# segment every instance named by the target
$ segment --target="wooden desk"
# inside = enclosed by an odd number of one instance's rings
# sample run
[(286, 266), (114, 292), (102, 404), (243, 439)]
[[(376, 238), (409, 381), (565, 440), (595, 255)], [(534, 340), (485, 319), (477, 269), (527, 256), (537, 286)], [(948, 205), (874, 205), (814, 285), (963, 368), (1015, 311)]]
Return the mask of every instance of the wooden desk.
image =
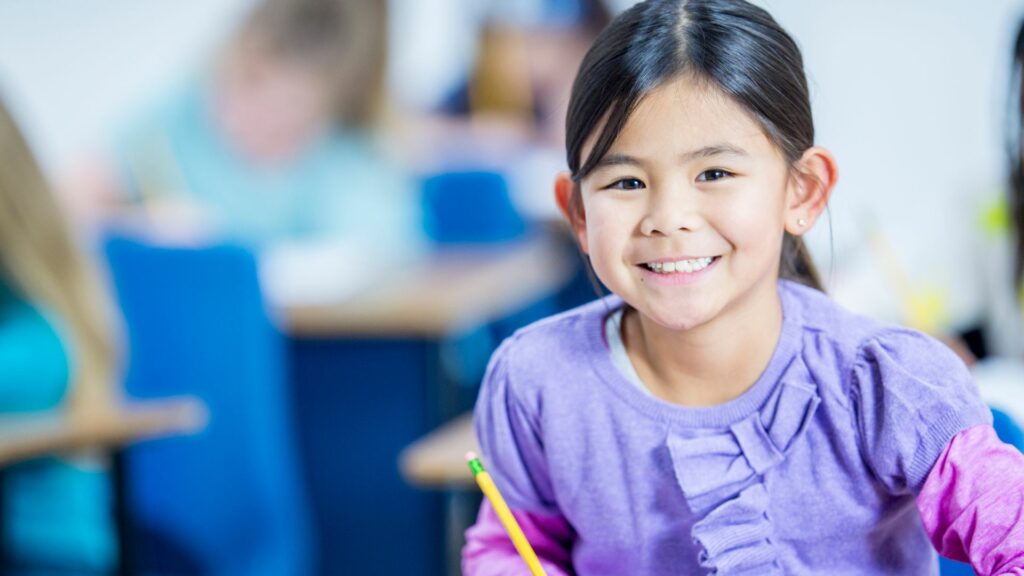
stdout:
[(479, 451), (472, 420), (472, 413), (468, 412), (455, 418), (411, 444), (401, 452), (399, 459), (399, 466), (405, 481), (418, 487), (444, 491), (445, 505), (445, 560), (448, 576), (455, 576), (462, 573), (459, 568), (465, 530), (475, 522), (480, 505), (481, 494), (465, 460), (465, 453), (470, 450)]
[[(3, 468), (21, 461), (44, 456), (67, 454), (85, 450), (101, 450), (113, 454), (113, 476), (115, 488), (115, 512), (120, 554), (118, 570), (120, 574), (134, 574), (128, 554), (129, 550), (124, 493), (125, 476), (119, 450), (124, 446), (137, 441), (173, 435), (193, 433), (203, 428), (209, 418), (205, 406), (197, 400), (188, 397), (133, 402), (112, 408), (101, 413), (72, 416), (62, 412), (54, 412), (0, 416), (0, 477)], [(0, 554), (0, 567), (4, 560)]]
[(556, 292), (567, 284), (575, 272), (575, 257), (549, 233), (541, 233), (518, 243), (496, 246), (447, 248), (427, 257), (422, 263), (405, 271), (398, 271), (379, 286), (350, 299), (324, 305), (290, 305), (283, 310), (287, 332), (295, 337), (353, 336), (433, 336), (446, 334), (497, 318), (528, 305), (538, 299)]
[(207, 415), (201, 403), (191, 398), (176, 398), (157, 401), (136, 402), (117, 407), (107, 413), (91, 416), (72, 418), (62, 413), (53, 413), (0, 416), (0, 466), (5, 466), (19, 461), (36, 457), (92, 449), (113, 449), (132, 442), (157, 437), (195, 432), (205, 425)]
[(426, 488), (475, 488), (475, 482), (464, 457), (468, 450), (480, 451), (476, 440), (471, 413), (466, 413), (452, 420), (410, 445), (400, 454), (399, 463), (403, 476), (409, 483)]

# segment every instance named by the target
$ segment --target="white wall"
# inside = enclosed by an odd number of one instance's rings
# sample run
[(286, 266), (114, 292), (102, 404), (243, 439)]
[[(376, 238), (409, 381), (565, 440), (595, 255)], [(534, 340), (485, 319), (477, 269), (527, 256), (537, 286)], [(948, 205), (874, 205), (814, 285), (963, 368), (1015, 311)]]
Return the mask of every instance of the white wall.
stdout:
[[(945, 287), (952, 320), (962, 323), (974, 316), (981, 306), (968, 238), (973, 234), (979, 198), (998, 195), (1004, 167), (1002, 144), (1011, 36), (1024, 7), (1022, 0), (760, 0), (793, 35), (804, 50), (820, 142), (838, 157), (841, 179), (832, 204), (834, 252), (830, 247), (827, 225), (812, 232), (812, 248), (827, 272), (833, 254), (838, 297), (853, 308), (896, 319), (901, 306), (892, 295), (891, 282), (866, 244), (865, 226), (872, 221), (886, 234), (895, 256), (918, 287)], [(78, 155), (104, 143), (119, 124), (191, 69), (213, 48), (249, 0), (0, 0), (0, 89), (15, 110), (48, 170), (60, 172)], [(393, 80), (411, 102), (434, 101), (468, 61), (471, 33), (458, 35), (452, 18), (430, 18), (429, 2), (436, 3), (436, 14), (458, 14), (468, 0), (394, 0), (395, 29), (407, 32), (391, 41), (397, 58)]]
[[(973, 253), (969, 239), (977, 228), (979, 202), (1000, 195), (1005, 166), (1003, 145), (1011, 44), (1024, 4), (1019, 0), (873, 0), (814, 2), (807, 0), (764, 0), (760, 1), (797, 40), (803, 50), (810, 83), (819, 142), (834, 151), (840, 167), (840, 182), (831, 205), (839, 298), (851, 306), (880, 316), (899, 317), (899, 305), (892, 296), (892, 281), (867, 245), (866, 229), (873, 221), (885, 234), (897, 260), (911, 278), (915, 288), (947, 290), (948, 311), (954, 323), (966, 323), (982, 306), (976, 263), (987, 256)], [(812, 237), (812, 248), (827, 270), (830, 252), (827, 226), (818, 226)]]
[(0, 0), (0, 92), (17, 116), (45, 167), (55, 173), (67, 168), (77, 156), (95, 149), (110, 138), (114, 128), (199, 64), (215, 45), (250, 0)]
[[(1003, 147), (1010, 44), (1024, 4), (1021, 0), (754, 0), (767, 8), (797, 40), (803, 51), (811, 88), (819, 143), (833, 150), (839, 162), (841, 179), (831, 206), (831, 228), (825, 220), (810, 234), (810, 245), (825, 274), (832, 277), (833, 294), (848, 307), (890, 320), (906, 319), (893, 275), (881, 263), (877, 252), (869, 248), (869, 229), (881, 230), (897, 267), (916, 293), (935, 292), (951, 323), (962, 326), (978, 318), (983, 305), (976, 262), (988, 256), (974, 253), (970, 240), (977, 231), (979, 204), (1000, 194), (1005, 163)], [(432, 18), (424, 0), (416, 1), (418, 15), (402, 19), (416, 47), (399, 64), (400, 86), (427, 101), (438, 96), (439, 79), (458, 75), (453, 66), (442, 67), (446, 74), (425, 74), (432, 54), (450, 64), (465, 57), (466, 36), (460, 31), (449, 36), (439, 18), (456, 21), (446, 16), (470, 0), (432, 0), (440, 8)], [(609, 5), (628, 6), (631, 0), (607, 0)]]

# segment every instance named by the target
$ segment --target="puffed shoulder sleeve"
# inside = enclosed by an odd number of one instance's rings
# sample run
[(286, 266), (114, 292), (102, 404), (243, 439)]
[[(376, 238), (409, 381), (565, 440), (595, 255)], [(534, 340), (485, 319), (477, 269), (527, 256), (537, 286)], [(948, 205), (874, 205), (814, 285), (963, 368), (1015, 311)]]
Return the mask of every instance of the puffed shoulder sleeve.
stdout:
[(864, 457), (880, 482), (893, 492), (917, 494), (932, 467), (951, 439), (962, 430), (981, 423), (991, 424), (991, 412), (980, 398), (973, 379), (960, 359), (943, 344), (927, 336), (910, 330), (891, 329), (866, 341), (860, 348), (854, 364), (850, 392)]
[(538, 402), (525, 402), (523, 396), (526, 392), (523, 382), (515, 382), (515, 336), (502, 344), (491, 358), (475, 408), (475, 429), (484, 458), (484, 463), (509, 506), (514, 510), (551, 514), (557, 512), (552, 490), (537, 410)]

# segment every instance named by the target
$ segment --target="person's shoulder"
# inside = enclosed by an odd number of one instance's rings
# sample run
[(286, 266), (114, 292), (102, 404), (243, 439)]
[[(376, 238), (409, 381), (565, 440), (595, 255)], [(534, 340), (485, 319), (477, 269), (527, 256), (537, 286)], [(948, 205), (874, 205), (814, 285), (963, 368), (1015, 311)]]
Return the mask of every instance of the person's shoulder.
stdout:
[(837, 351), (853, 354), (867, 342), (893, 331), (902, 331), (906, 329), (891, 325), (847, 309), (820, 290), (790, 281), (783, 281), (779, 286), (785, 303), (784, 310), (797, 316), (797, 320), (807, 339), (811, 338)]
[(65, 329), (57, 316), (18, 294), (0, 279), (0, 387), (13, 392), (3, 400), (5, 408), (12, 411), (34, 409), (47, 409), (57, 404), (66, 390), (69, 376), (68, 349), (63, 338)]
[(918, 373), (923, 377), (939, 377), (962, 376), (967, 370), (956, 355), (944, 344), (931, 336), (910, 328), (883, 322), (848, 310), (819, 290), (793, 283), (786, 283), (783, 296), (791, 302), (788, 308), (796, 309), (803, 334), (802, 353), (806, 364), (817, 367), (819, 375), (827, 370), (837, 373), (837, 384), (843, 388), (844, 396), (854, 377), (864, 378), (878, 372), (876, 368), (880, 364), (898, 367), (900, 371)]
[(388, 143), (380, 133), (365, 128), (353, 127), (336, 124), (324, 133), (318, 143), (319, 152), (333, 158), (356, 165), (369, 163), (369, 168), (376, 168), (396, 163)]
[(523, 380), (536, 381), (544, 380), (543, 375), (571, 369), (573, 365), (585, 363), (593, 352), (594, 338), (600, 338), (603, 330), (603, 319), (613, 310), (622, 305), (622, 301), (615, 296), (608, 296), (579, 306), (532, 323), (519, 329), (506, 339), (495, 353), (496, 361), (505, 363), (510, 374)]
[(408, 193), (414, 187), (412, 175), (380, 134), (364, 129), (339, 126), (334, 126), (319, 138), (307, 151), (307, 163), (325, 170), (333, 177), (345, 181), (347, 187), (371, 186), (377, 195), (387, 195), (395, 192)]
[(570, 309), (536, 321), (515, 331), (509, 339), (524, 345), (539, 344), (549, 344), (566, 341), (565, 336), (576, 334), (597, 322), (599, 327), (604, 325), (599, 322), (613, 311), (622, 305), (622, 301), (616, 296), (608, 296), (591, 301)]

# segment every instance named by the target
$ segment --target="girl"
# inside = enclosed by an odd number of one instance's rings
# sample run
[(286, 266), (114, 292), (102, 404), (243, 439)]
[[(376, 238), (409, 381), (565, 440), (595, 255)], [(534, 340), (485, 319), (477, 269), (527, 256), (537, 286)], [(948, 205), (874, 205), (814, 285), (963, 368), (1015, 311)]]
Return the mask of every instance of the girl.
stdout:
[[(1024, 573), (1024, 456), (996, 440), (990, 417), (962, 363), (943, 345), (914, 331), (884, 326), (844, 311), (826, 297), (800, 238), (823, 212), (837, 178), (832, 154), (814, 145), (812, 118), (800, 51), (768, 13), (741, 0), (648, 0), (626, 11), (602, 33), (582, 63), (571, 97), (567, 122), (568, 166), (555, 183), (555, 197), (597, 276), (615, 295), (528, 327), (507, 340), (494, 355), (475, 412), (480, 444), (500, 487), (551, 574), (935, 574), (933, 547), (985, 574)], [(465, 574), (521, 574), (524, 568), (491, 508), (485, 503), (462, 551)]]
[[(98, 417), (115, 402), (115, 356), (112, 343), (108, 302), (95, 273), (78, 250), (49, 187), (13, 119), (0, 102), (0, 344), (0, 413), (16, 413), (63, 409), (72, 417)], [(4, 574), (32, 569), (58, 574), (106, 573), (113, 569), (116, 553), (106, 476), (80, 459), (73, 461), (48, 458), (27, 462), (4, 469), (2, 492), (2, 547), (0, 569)]]

